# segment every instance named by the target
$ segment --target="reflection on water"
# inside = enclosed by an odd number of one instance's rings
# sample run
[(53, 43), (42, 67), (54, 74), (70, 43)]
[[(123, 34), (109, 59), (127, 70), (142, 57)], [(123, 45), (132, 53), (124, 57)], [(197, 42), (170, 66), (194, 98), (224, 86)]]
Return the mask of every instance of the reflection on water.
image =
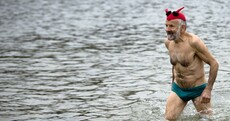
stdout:
[[(170, 91), (170, 85), (171, 67), (167, 53), (163, 43), (165, 35), (164, 28), (164, 19), (165, 21), (164, 9), (168, 7), (174, 9), (185, 5), (184, 13), (188, 16), (188, 31), (192, 32), (201, 37), (219, 61), (220, 67), (218, 78), (213, 91), (213, 107), (215, 114), (211, 119), (216, 120), (230, 120), (228, 113), (230, 111), (229, 102), (230, 98), (228, 95), (230, 85), (228, 78), (230, 74), (230, 65), (228, 61), (230, 38), (229, 27), (229, 1), (220, 0), (187, 2), (183, 1), (170, 2), (165, 0), (161, 1), (134, 0), (128, 1), (116, 0), (112, 1), (100, 0), (70, 1), (52, 0), (26, 0), (22, 1), (10, 0), (2, 0), (0, 3), (1, 8), (0, 13), (0, 63), (0, 120), (4, 121), (13, 120), (25, 121), (44, 120), (66, 121), (79, 120), (108, 121), (127, 120), (138, 121), (159, 120), (163, 120), (164, 108), (167, 96)], [(193, 105), (189, 103), (182, 115), (180, 120), (204, 120), (197, 115)]]

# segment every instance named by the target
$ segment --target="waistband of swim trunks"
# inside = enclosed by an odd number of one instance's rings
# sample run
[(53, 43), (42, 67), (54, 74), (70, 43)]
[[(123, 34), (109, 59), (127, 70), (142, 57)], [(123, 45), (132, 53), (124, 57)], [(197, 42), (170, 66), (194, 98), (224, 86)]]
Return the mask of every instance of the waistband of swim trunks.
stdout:
[(195, 87), (189, 88), (182, 88), (179, 86), (174, 82), (173, 82), (172, 86), (176, 88), (181, 88), (179, 89), (186, 91), (192, 90), (196, 89), (194, 90), (198, 89), (196, 90), (202, 89), (206, 87), (207, 83), (202, 84)]

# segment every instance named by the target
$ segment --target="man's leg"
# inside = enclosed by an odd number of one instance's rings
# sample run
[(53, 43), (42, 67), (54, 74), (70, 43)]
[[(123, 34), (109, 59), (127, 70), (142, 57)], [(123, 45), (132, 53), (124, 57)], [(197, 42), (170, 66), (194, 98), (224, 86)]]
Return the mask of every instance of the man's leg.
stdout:
[(180, 115), (187, 103), (188, 102), (185, 102), (181, 99), (180, 99), (176, 93), (172, 91), (169, 96), (166, 103), (165, 118), (170, 121), (173, 121), (177, 119)]
[(193, 100), (194, 105), (197, 111), (202, 114), (211, 115), (212, 114), (211, 105), (211, 101), (208, 103), (201, 103), (201, 96), (198, 97), (194, 99)]

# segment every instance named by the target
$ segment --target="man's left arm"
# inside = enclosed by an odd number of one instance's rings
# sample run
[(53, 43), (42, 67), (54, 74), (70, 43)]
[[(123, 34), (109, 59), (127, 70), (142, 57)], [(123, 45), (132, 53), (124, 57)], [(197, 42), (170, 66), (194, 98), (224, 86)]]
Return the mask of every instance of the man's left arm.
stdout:
[(215, 81), (217, 76), (219, 65), (217, 61), (213, 56), (208, 50), (208, 49), (202, 41), (203, 40), (198, 39), (194, 41), (193, 44), (192, 44), (196, 51), (196, 53), (205, 63), (209, 64), (210, 68), (209, 73), (208, 83), (205, 89), (202, 94), (202, 103), (209, 103), (211, 98), (211, 92)]

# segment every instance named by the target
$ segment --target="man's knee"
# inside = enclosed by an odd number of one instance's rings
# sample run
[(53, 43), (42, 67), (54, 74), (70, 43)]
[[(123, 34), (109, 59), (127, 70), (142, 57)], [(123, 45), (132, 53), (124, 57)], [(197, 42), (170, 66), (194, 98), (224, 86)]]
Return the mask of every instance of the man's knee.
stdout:
[(179, 116), (173, 113), (170, 113), (166, 111), (165, 115), (165, 119), (169, 121), (176, 121), (178, 117)]
[(199, 111), (199, 114), (203, 115), (207, 115), (211, 116), (213, 113), (212, 109), (210, 108), (211, 109), (206, 109)]

